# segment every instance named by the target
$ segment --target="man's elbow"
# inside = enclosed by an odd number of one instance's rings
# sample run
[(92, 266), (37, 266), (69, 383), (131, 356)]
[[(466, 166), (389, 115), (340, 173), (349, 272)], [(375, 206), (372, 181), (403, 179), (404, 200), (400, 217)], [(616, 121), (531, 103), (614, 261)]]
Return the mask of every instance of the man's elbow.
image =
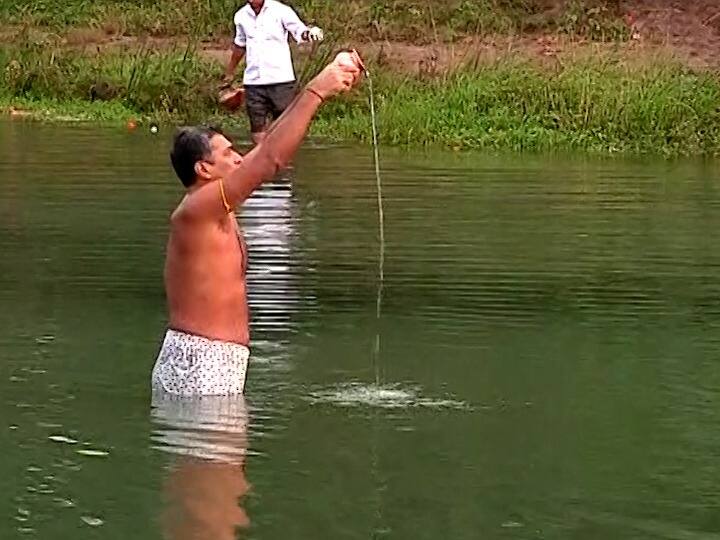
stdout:
[(275, 152), (273, 148), (264, 141), (259, 144), (264, 166), (263, 168), (264, 172), (262, 180), (264, 181), (272, 178), (288, 164)]
[(288, 161), (280, 159), (276, 154), (271, 154), (270, 159), (269, 175), (266, 179), (271, 179), (275, 177), (280, 171), (286, 167)]

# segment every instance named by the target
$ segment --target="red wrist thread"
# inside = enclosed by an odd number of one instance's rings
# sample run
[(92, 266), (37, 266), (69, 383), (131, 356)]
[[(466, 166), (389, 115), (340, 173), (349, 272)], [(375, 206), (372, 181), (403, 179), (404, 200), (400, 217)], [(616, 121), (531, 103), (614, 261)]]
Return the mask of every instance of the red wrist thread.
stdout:
[(315, 95), (319, 98), (321, 102), (324, 102), (324, 99), (320, 93), (309, 87), (306, 87), (306, 90), (311, 93)]

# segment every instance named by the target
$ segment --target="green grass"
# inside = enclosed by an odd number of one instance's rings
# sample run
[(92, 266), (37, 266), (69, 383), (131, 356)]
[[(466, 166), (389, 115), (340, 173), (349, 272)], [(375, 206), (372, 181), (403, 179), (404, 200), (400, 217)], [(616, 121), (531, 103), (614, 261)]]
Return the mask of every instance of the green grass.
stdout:
[(53, 100), (57, 102), (83, 100), (91, 102), (120, 102), (127, 110), (143, 116), (152, 116), (162, 119), (189, 118), (216, 110), (216, 89), (219, 69), (216, 64), (201, 60), (192, 48), (161, 51), (141, 48), (130, 53), (122, 52), (87, 55), (67, 50), (54, 49), (42, 44), (0, 49), (0, 66), (5, 76), (1, 94), (31, 101)]
[[(715, 74), (692, 72), (678, 65), (663, 62), (640, 67), (600, 61), (583, 61), (553, 70), (506, 59), (495, 64), (470, 66), (442, 78), (428, 81), (384, 75), (376, 81), (381, 141), (388, 144), (444, 145), (456, 148), (531, 151), (577, 150), (604, 153), (687, 155), (720, 155), (720, 81)], [(335, 137), (370, 140), (370, 124), (360, 95), (352, 101), (331, 104), (319, 120), (317, 130)]]
[[(342, 0), (342, 9), (338, 8), (338, 0), (287, 0), (307, 22), (313, 22), (322, 26), (337, 39), (392, 39), (424, 43), (451, 40), (467, 35), (495, 33), (507, 34), (539, 30), (587, 36), (593, 39), (611, 40), (626, 37), (627, 31), (621, 19), (620, 0), (567, 0), (561, 8), (548, 10), (546, 0), (448, 0), (441, 2), (430, 0)], [(90, 27), (109, 34), (216, 37), (230, 36), (233, 31), (232, 16), (244, 0), (0, 0), (0, 24), (41, 26), (60, 33), (76, 27)]]
[[(606, 153), (685, 155), (719, 155), (720, 147), (720, 81), (714, 73), (693, 71), (668, 61), (627, 66), (610, 56), (579, 60), (552, 69), (506, 57), (491, 64), (475, 62), (435, 78), (406, 77), (372, 64), (381, 143), (397, 145), (435, 145), (455, 148), (530, 151), (577, 150)], [(217, 121), (244, 123), (244, 115), (227, 116), (216, 105), (216, 85), (223, 67), (197, 55), (192, 47), (168, 51), (142, 50), (129, 53), (91, 55), (39, 45), (2, 48), (0, 62), (5, 81), (0, 88), (0, 106), (42, 111), (45, 116), (125, 122), (129, 117), (166, 123)], [(333, 101), (322, 109), (312, 129), (313, 134), (336, 139), (369, 141), (371, 132), (366, 85), (350, 95)], [(319, 68), (316, 61), (307, 69), (306, 78)]]

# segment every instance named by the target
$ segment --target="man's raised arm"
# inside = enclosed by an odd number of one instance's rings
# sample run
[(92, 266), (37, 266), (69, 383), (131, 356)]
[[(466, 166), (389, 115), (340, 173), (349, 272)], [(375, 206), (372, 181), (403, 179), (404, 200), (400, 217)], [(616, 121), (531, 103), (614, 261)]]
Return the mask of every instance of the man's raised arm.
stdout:
[[(302, 142), (314, 115), (322, 102), (341, 92), (350, 90), (360, 80), (362, 62), (356, 52), (351, 53), (341, 53), (318, 75), (305, 87), (288, 108), (272, 126), (261, 143), (247, 154), (240, 165), (223, 182), (224, 191), (228, 204), (233, 208), (244, 201), (264, 181), (273, 178), (277, 172), (289, 162)], [(226, 213), (217, 181), (201, 187), (189, 196), (184, 203), (185, 210), (194, 216), (219, 217)]]

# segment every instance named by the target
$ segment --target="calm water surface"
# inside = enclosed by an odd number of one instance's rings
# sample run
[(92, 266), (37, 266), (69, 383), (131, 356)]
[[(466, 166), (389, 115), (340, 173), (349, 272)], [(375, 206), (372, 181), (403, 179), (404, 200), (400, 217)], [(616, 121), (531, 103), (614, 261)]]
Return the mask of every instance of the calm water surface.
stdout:
[(251, 248), (252, 365), (245, 399), (150, 403), (149, 376), (166, 320), (161, 272), (168, 218), (182, 191), (167, 162), (168, 134), (126, 133), (122, 130), (0, 123), (0, 386), (3, 442), (0, 468), (5, 502), (0, 538), (205, 539), (368, 539), (720, 538), (720, 234), (720, 168), (716, 162), (628, 161), (383, 152), (386, 233), (384, 286), (379, 319), (376, 315), (379, 251), (374, 173), (369, 147), (306, 145), (291, 169), (245, 204), (241, 217)]

